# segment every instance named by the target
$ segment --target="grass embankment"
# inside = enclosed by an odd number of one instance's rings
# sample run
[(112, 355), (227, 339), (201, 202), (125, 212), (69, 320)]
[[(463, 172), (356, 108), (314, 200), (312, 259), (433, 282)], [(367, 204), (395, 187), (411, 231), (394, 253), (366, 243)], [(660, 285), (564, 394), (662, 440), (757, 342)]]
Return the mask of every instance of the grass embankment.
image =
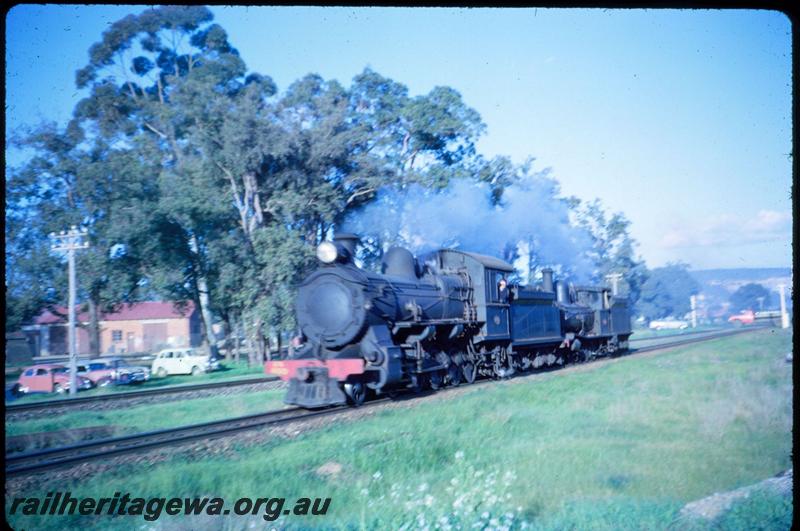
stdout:
[(112, 426), (116, 428), (115, 435), (119, 435), (174, 427), (258, 413), (273, 409), (278, 409), (285, 406), (282, 401), (285, 389), (273, 389), (264, 391), (190, 399), (177, 399), (173, 396), (165, 396), (162, 403), (151, 403), (128, 407), (103, 410), (77, 410), (51, 417), (9, 422), (6, 423), (6, 437), (25, 434), (97, 426)]
[[(263, 365), (259, 364), (248, 368), (247, 362), (236, 363), (232, 362), (222, 362), (222, 369), (196, 376), (188, 375), (172, 375), (161, 378), (153, 376), (147, 381), (140, 384), (118, 385), (111, 385), (78, 392), (78, 396), (91, 396), (104, 394), (121, 393), (170, 386), (191, 385), (219, 381), (244, 379), (249, 377), (256, 378), (265, 376)], [(25, 403), (34, 401), (62, 399), (68, 397), (64, 395), (59, 395), (52, 393), (35, 393), (15, 399), (12, 403)], [(8, 383), (16, 383), (18, 378), (12, 378)]]
[[(81, 496), (109, 496), (120, 490), (138, 496), (222, 496), (230, 506), (238, 497), (332, 497), (329, 515), (310, 519), (288, 516), (276, 522), (280, 526), (394, 529), (457, 526), (464, 528), (620, 529), (664, 529), (673, 523), (684, 503), (717, 492), (754, 483), (790, 467), (792, 416), (791, 366), (783, 360), (792, 336), (778, 331), (749, 334), (678, 349), (655, 356), (628, 357), (618, 361), (477, 388), (454, 399), (420, 401), (359, 421), (304, 434), (293, 440), (278, 440), (227, 458), (192, 459), (159, 464), (150, 469), (121, 467), (117, 473), (57, 487)], [(765, 495), (736, 508), (715, 524), (723, 528), (770, 527), (781, 529), (791, 525), (791, 502)], [(11, 525), (26, 527), (129, 527), (143, 521), (133, 516), (110, 520), (108, 516), (47, 518), (14, 516)], [(238, 529), (267, 523), (258, 515), (247, 517), (161, 517), (160, 524)], [(41, 495), (55, 488), (52, 484), (39, 487)]]

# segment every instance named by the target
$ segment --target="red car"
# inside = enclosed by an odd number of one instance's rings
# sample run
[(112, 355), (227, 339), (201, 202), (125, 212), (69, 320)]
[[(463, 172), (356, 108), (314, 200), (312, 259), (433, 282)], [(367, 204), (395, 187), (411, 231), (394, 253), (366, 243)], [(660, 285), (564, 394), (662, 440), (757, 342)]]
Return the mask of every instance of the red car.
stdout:
[[(30, 367), (24, 370), (13, 390), (17, 394), (25, 394), (34, 392), (57, 393), (63, 393), (69, 389), (70, 385), (70, 377), (68, 368), (62, 365), (54, 364), (38, 364)], [(93, 385), (89, 379), (77, 376), (77, 381), (78, 389), (90, 389)]]
[(755, 316), (754, 312), (747, 310), (744, 311), (740, 312), (740, 314), (733, 315), (727, 320), (731, 323), (739, 325), (747, 325), (755, 323)]

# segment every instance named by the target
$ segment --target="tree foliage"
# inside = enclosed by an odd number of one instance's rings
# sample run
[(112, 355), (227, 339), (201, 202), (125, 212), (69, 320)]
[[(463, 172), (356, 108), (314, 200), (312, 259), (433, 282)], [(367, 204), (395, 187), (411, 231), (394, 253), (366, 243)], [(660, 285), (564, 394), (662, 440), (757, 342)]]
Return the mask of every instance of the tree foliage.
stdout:
[(687, 264), (677, 263), (650, 270), (649, 276), (642, 286), (638, 307), (640, 313), (648, 320), (670, 317), (681, 318), (691, 310), (690, 296), (699, 293), (699, 285), (689, 273)]
[(622, 284), (621, 291), (628, 295), (631, 303), (636, 304), (641, 297), (643, 287), (648, 278), (648, 271), (642, 259), (635, 254), (636, 242), (629, 233), (630, 221), (620, 212), (608, 215), (600, 200), (596, 199), (590, 202), (584, 202), (573, 196), (566, 200), (576, 217), (578, 225), (586, 231), (590, 238), (590, 246), (586, 251), (587, 257), (596, 265), (596, 275), (594, 280), (601, 282), (608, 279), (610, 275), (621, 275)]
[(770, 308), (772, 304), (772, 295), (770, 291), (762, 285), (757, 283), (749, 283), (740, 287), (730, 296), (731, 310), (736, 312), (744, 310), (758, 311)]

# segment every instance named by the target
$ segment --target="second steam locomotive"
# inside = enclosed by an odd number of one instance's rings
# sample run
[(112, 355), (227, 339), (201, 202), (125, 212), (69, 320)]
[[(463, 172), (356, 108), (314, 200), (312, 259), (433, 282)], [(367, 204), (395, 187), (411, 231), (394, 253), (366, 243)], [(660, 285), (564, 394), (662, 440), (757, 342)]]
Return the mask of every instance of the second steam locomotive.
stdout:
[(342, 233), (331, 242), (323, 242), (316, 251), (322, 265), (300, 285), (296, 302), (297, 320), (308, 341), (291, 359), (267, 362), (265, 371), (289, 382), (285, 403), (311, 408), (345, 404), (361, 405), (370, 389), (379, 395), (402, 389), (418, 390), (475, 381), (478, 376), (505, 378), (514, 372), (590, 359), (627, 349), (631, 328), (628, 300), (606, 286), (577, 286), (553, 280), (553, 271), (545, 268), (541, 284), (534, 286), (508, 285), (508, 275), (514, 270), (510, 264), (492, 257), (446, 248), (416, 258), (405, 248), (393, 247), (384, 255), (381, 275), (356, 267), (354, 260), (357, 236)]

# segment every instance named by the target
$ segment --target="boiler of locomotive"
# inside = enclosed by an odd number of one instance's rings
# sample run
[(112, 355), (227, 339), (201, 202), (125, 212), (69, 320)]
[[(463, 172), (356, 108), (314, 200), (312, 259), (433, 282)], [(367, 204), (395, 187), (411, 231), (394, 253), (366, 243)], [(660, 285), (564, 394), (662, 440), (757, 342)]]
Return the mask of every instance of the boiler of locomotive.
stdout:
[(437, 274), (431, 271), (421, 271), (416, 261), (408, 250), (396, 247), (389, 250), (384, 256), (381, 275), (357, 268), (353, 262), (357, 237), (347, 234), (340, 234), (331, 242), (324, 242), (318, 247), (317, 256), (324, 265), (305, 280), (298, 289), (296, 310), (299, 325), (310, 342), (334, 352), (358, 342), (370, 325), (390, 325), (402, 321), (434, 322), (462, 318), (468, 289), (465, 282), (458, 276)]

